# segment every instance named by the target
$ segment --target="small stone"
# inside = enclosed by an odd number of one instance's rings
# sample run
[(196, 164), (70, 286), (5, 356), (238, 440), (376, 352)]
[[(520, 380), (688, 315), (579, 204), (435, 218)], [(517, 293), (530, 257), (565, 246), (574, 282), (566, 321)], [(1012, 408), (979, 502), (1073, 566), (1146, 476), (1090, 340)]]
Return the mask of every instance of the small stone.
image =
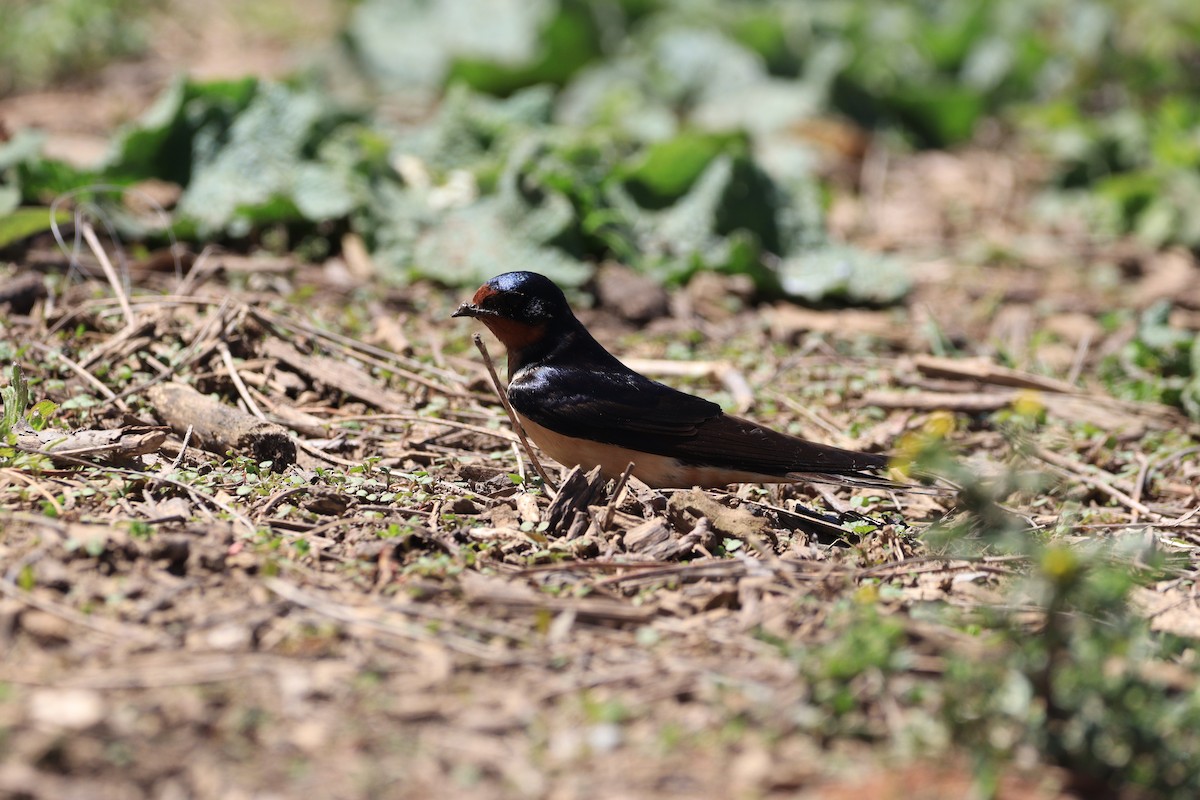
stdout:
[(523, 523), (538, 524), (541, 520), (541, 516), (536, 499), (532, 494), (521, 494), (516, 497), (516, 505), (519, 516)]
[(104, 718), (104, 705), (100, 694), (94, 691), (82, 689), (55, 689), (38, 689), (32, 693), (29, 700), (29, 716), (36, 723), (47, 726), (77, 730), (84, 730), (98, 724)]
[(601, 754), (615, 751), (622, 743), (624, 738), (621, 728), (615, 723), (602, 723), (591, 726), (588, 730), (587, 741), (592, 752)]
[(453, 500), (449, 505), (449, 509), (452, 513), (466, 515), (475, 515), (479, 513), (479, 508), (474, 501), (466, 497), (460, 497)]
[(353, 552), (355, 560), (368, 561), (376, 561), (388, 546), (395, 548), (395, 544), (380, 540), (365, 540), (355, 544)]
[(204, 642), (211, 650), (231, 652), (252, 649), (253, 637), (251, 629), (247, 626), (234, 623), (229, 623), (217, 626), (208, 631), (204, 637)]
[(614, 309), (622, 318), (635, 323), (644, 323), (666, 316), (668, 308), (668, 296), (662, 286), (652, 279), (623, 265), (609, 263), (601, 266), (596, 277), (596, 289), (601, 305)]
[(332, 492), (320, 492), (315, 494), (308, 500), (302, 504), (305, 510), (318, 514), (332, 516), (338, 516), (345, 513), (351, 502), (350, 497)]
[(70, 640), (70, 623), (62, 617), (36, 609), (26, 609), (19, 617), (20, 628), (44, 644), (61, 644)]

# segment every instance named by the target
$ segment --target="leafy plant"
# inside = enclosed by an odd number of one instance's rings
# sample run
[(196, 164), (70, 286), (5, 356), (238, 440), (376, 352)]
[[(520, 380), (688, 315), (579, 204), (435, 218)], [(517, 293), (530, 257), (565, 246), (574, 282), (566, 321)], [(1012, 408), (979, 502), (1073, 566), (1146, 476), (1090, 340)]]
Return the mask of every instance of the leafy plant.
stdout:
[(40, 469), (48, 463), (43, 457), (22, 452), (16, 448), (18, 430), (25, 426), (31, 427), (35, 430), (43, 430), (57, 406), (49, 401), (42, 401), (31, 407), (28, 384), (19, 365), (13, 363), (11, 367), (9, 385), (0, 389), (0, 400), (3, 404), (0, 420), (0, 466), (12, 466), (29, 469)]
[[(1126, 563), (1133, 553), (1110, 552), (1104, 547), (1077, 549), (1059, 545), (1040, 549), (1035, 571), (1022, 588), (1024, 596), (1037, 599), (1045, 620), (1034, 632), (1014, 619), (995, 619), (1002, 634), (989, 649), (991, 656), (985, 661), (957, 660), (948, 674), (944, 715), (954, 738), (971, 748), (988, 774), (994, 775), (1024, 747), (1031, 748), (1046, 760), (1066, 768), (1081, 786), (1136, 788), (1156, 797), (1194, 797), (1200, 789), (1200, 746), (1196, 733), (1200, 715), (1200, 702), (1193, 691), (1182, 691), (1162, 679), (1156, 667), (1177, 661), (1186, 644), (1171, 637), (1151, 634), (1147, 622), (1129, 610), (1129, 594), (1139, 581), (1154, 578), (1155, 572), (1133, 574)], [(995, 691), (980, 691), (981, 686), (994, 687)]]
[[(893, 131), (917, 146), (949, 146), (969, 140), (985, 115), (1014, 116), (1041, 135), (1059, 168), (1057, 186), (1086, 193), (1096, 222), (1118, 233), (1135, 232), (1155, 243), (1200, 244), (1200, 223), (1190, 211), (1200, 199), (1200, 121), (1193, 98), (1200, 12), (1163, 1), (1161, 19), (1128, 4), (1098, 0), (1018, 0), (1004, 5), (978, 0), (845, 0), (818, 4), (583, 0), (400, 2), (377, 0), (355, 6), (345, 37), (365, 76), (378, 87), (441, 100), (428, 120), (398, 133), (360, 108), (346, 108), (310, 82), (180, 81), (140, 120), (121, 133), (106, 164), (88, 172), (41, 156), (36, 135), (20, 135), (0, 148), (0, 244), (45, 229), (43, 212), (19, 210), (76, 191), (78, 201), (114, 199), (88, 187), (160, 179), (183, 188), (172, 222), (180, 236), (308, 240), (312, 254), (328, 252), (346, 229), (361, 235), (386, 275), (399, 282), (423, 275), (467, 285), (495, 273), (497, 264), (523, 264), (572, 285), (587, 279), (589, 262), (615, 258), (666, 281), (682, 281), (701, 269), (749, 274), (765, 294), (781, 293), (811, 301), (888, 304), (906, 295), (910, 284), (905, 264), (832, 241), (826, 235), (816, 150), (798, 134), (812, 118), (839, 114), (869, 129)], [(104, 209), (121, 231), (144, 238), (163, 235), (110, 201)]]
[(347, 39), (351, 53), (369, 75), (386, 88), (411, 92), (417, 89), (433, 90), (456, 80), (492, 94), (506, 95), (539, 83), (561, 84), (582, 66), (600, 55), (602, 34), (598, 4), (584, 0), (538, 0), (534, 2), (487, 2), (480, 0), (444, 0), (435, 4), (412, 0), (366, 0), (356, 7), (348, 25)]
[(22, 422), (29, 405), (29, 397), (28, 385), (19, 366), (14, 363), (11, 367), (9, 385), (0, 389), (0, 398), (3, 404), (3, 412), (0, 418), (0, 438), (11, 444), (13, 434)]
[(1113, 395), (1130, 399), (1165, 403), (1182, 407), (1193, 418), (1200, 419), (1200, 353), (1195, 334), (1172, 326), (1169, 321), (1171, 303), (1163, 301), (1145, 310), (1138, 321), (1137, 334), (1117, 353), (1106, 358), (1100, 367), (1099, 374)]
[[(987, 644), (987, 658), (955, 656), (945, 676), (942, 716), (951, 738), (972, 750), (985, 787), (1026, 748), (1049, 762), (1066, 768), (1082, 786), (1135, 786), (1162, 797), (1192, 797), (1200, 788), (1200, 754), (1193, 732), (1200, 708), (1195, 692), (1181, 692), (1156, 677), (1156, 667), (1178, 660), (1180, 641), (1151, 633), (1148, 622), (1130, 607), (1135, 588), (1162, 579), (1168, 566), (1162, 554), (1136, 536), (1117, 543), (1092, 541), (1076, 546), (1035, 534), (998, 504), (1015, 489), (1033, 484), (1017, 470), (995, 483), (986, 483), (948, 459), (943, 443), (929, 431), (902, 449), (913, 454), (913, 468), (952, 474), (960, 487), (960, 505), (970, 510), (973, 522), (940, 528), (926, 538), (938, 550), (977, 557), (997, 552), (1024, 557), (1034, 568), (1007, 586), (1012, 608), (1036, 609), (1038, 622), (1016, 611), (983, 608), (976, 614), (994, 632)], [(1013, 442), (1020, 448), (1020, 431)]]
[(1030, 116), (1029, 124), (1041, 127), (1040, 138), (1059, 165), (1057, 183), (1062, 192), (1081, 197), (1099, 228), (1116, 235), (1134, 233), (1155, 245), (1179, 244), (1191, 247), (1200, 246), (1200, 224), (1191, 211), (1200, 200), (1200, 114), (1189, 97), (1170, 96), (1157, 106), (1146, 109), (1127, 107), (1095, 118), (1071, 103), (1064, 102)]
[(115, 58), (136, 54), (145, 47), (145, 18), (160, 0), (11, 0), (5, 4), (5, 23), (0, 29), (0, 95), (16, 90), (36, 89), (56, 80), (72, 77), (98, 68)]

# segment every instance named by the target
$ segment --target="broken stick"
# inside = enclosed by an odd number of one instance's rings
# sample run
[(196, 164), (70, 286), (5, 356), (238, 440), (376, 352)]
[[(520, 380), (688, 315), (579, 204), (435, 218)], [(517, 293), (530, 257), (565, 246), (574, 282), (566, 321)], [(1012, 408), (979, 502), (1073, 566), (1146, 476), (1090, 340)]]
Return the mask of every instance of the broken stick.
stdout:
[(145, 395), (157, 416), (180, 436), (191, 426), (193, 443), (206, 450), (222, 455), (229, 453), (253, 457), (257, 462), (271, 461), (273, 470), (279, 471), (296, 462), (296, 445), (286, 429), (280, 425), (262, 420), (199, 392), (187, 385), (176, 383), (164, 383), (147, 388)]
[(35, 430), (29, 427), (16, 430), (16, 444), (20, 449), (45, 455), (60, 466), (77, 466), (83, 461), (113, 464), (124, 463), (136, 457), (157, 451), (166, 438), (166, 429), (150, 426), (135, 425), (116, 429), (87, 429), (68, 432), (54, 429)]

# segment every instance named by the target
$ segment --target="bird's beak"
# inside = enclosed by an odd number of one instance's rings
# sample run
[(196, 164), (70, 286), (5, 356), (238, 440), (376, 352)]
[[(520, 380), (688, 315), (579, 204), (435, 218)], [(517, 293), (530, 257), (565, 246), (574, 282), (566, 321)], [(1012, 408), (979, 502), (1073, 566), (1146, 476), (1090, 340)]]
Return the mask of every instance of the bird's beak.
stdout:
[(485, 308), (471, 302), (464, 302), (459, 307), (450, 317), (471, 317), (482, 318), (500, 316), (498, 312), (494, 310)]

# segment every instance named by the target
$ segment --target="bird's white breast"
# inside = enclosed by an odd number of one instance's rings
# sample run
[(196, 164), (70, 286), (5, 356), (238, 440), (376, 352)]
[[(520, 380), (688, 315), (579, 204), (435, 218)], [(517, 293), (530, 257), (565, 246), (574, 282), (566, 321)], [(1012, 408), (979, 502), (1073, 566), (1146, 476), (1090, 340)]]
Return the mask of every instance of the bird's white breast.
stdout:
[(622, 447), (564, 435), (550, 430), (517, 413), (518, 418), (528, 437), (546, 453), (560, 463), (569, 467), (578, 465), (588, 469), (599, 465), (605, 478), (619, 477), (631, 461), (635, 464), (632, 474), (650, 486), (660, 488), (718, 487), (741, 482), (777, 482), (783, 479), (777, 477), (681, 463), (677, 458), (641, 452)]

